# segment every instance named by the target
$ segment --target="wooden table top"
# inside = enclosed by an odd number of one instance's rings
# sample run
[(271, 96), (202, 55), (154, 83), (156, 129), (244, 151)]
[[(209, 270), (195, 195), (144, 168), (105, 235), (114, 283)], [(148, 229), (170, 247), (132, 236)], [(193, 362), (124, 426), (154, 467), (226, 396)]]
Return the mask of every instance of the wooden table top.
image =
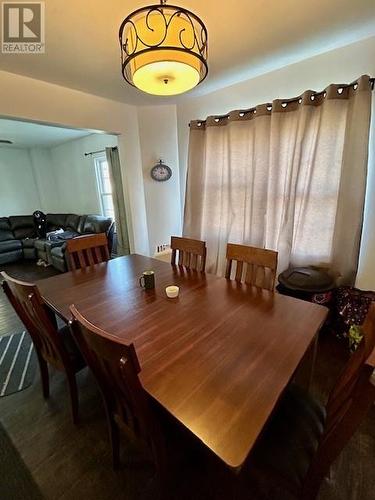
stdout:
[[(134, 342), (142, 370), (139, 376), (146, 391), (182, 423), (230, 467), (237, 468), (243, 464), (283, 392), (326, 317), (327, 308), (224, 279), (213, 275), (188, 271), (154, 259), (138, 255), (118, 258), (91, 268), (55, 276), (37, 283), (46, 302), (65, 320), (70, 320), (69, 305), (74, 303), (80, 312), (92, 322), (126, 343)], [(142, 272), (149, 269), (155, 270), (156, 289), (148, 291), (140, 288), (138, 280)], [(167, 299), (164, 288), (172, 284), (180, 286), (180, 296), (176, 299)]]

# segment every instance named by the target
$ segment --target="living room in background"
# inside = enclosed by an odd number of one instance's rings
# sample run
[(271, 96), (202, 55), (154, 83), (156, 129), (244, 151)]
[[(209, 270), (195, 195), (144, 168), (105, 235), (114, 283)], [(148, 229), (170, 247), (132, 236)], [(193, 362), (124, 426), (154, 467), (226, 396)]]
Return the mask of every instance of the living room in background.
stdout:
[[(104, 194), (104, 190), (110, 188), (107, 159), (105, 153), (105, 147), (114, 147), (118, 144), (116, 136), (89, 130), (73, 129), (17, 120), (0, 119), (0, 138), (4, 141), (0, 148), (0, 237), (0, 267), (11, 265), (11, 271), (20, 272), (25, 268), (32, 273), (35, 268), (42, 277), (44, 266), (64, 272), (67, 268), (65, 254), (66, 241), (77, 236), (103, 232), (107, 235), (110, 251), (117, 244), (114, 235), (114, 214), (111, 191), (107, 199)], [(92, 156), (84, 153), (99, 150), (103, 152), (97, 160), (103, 197), (98, 193), (96, 168)], [(41, 216), (38, 220), (33, 216), (33, 212), (40, 212)], [(37, 262), (42, 268), (36, 268)], [(40, 226), (40, 220), (45, 221)]]

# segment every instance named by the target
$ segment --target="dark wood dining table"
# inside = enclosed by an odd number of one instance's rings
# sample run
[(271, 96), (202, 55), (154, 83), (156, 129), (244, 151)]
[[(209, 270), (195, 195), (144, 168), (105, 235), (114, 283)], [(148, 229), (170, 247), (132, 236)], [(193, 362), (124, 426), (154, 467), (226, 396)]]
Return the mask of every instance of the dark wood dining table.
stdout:
[[(70, 318), (69, 305), (74, 304), (87, 319), (109, 333), (117, 340), (124, 343), (134, 343), (141, 367), (140, 377), (145, 390), (232, 469), (242, 466), (309, 348), (312, 344), (327, 314), (327, 309), (321, 306), (228, 280), (211, 274), (192, 271), (140, 255), (130, 255), (81, 270), (59, 275), (37, 282), (44, 299), (57, 314), (67, 322)], [(156, 285), (154, 290), (145, 290), (139, 286), (139, 278), (143, 271), (154, 269)], [(165, 288), (169, 285), (178, 285), (180, 290), (179, 298), (167, 299)]]

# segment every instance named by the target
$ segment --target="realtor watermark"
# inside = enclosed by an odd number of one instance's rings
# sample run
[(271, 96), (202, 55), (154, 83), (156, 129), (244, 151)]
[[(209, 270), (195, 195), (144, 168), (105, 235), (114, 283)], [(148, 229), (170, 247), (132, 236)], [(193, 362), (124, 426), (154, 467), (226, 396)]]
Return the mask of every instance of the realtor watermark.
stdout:
[(45, 52), (45, 2), (2, 2), (2, 53), (15, 54), (40, 54)]

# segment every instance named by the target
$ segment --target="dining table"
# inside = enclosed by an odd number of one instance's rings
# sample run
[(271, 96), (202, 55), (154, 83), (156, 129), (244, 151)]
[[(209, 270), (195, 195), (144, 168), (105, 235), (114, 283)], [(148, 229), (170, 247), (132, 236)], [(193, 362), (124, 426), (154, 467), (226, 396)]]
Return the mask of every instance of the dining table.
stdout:
[[(71, 303), (92, 323), (109, 333), (115, 341), (127, 344), (133, 343), (141, 366), (140, 379), (145, 391), (228, 466), (236, 470), (242, 467), (274, 411), (307, 352), (316, 341), (318, 333), (327, 316), (327, 308), (322, 306), (226, 279), (213, 274), (198, 272), (141, 255), (133, 254), (128, 256), (118, 257), (103, 263), (58, 275), (39, 281), (38, 286), (44, 300), (60, 318), (67, 322), (71, 319), (70, 308)], [(155, 288), (146, 290), (140, 286), (139, 279), (144, 270), (153, 270), (155, 274)], [(180, 289), (178, 298), (167, 298), (165, 287), (176, 284)]]

